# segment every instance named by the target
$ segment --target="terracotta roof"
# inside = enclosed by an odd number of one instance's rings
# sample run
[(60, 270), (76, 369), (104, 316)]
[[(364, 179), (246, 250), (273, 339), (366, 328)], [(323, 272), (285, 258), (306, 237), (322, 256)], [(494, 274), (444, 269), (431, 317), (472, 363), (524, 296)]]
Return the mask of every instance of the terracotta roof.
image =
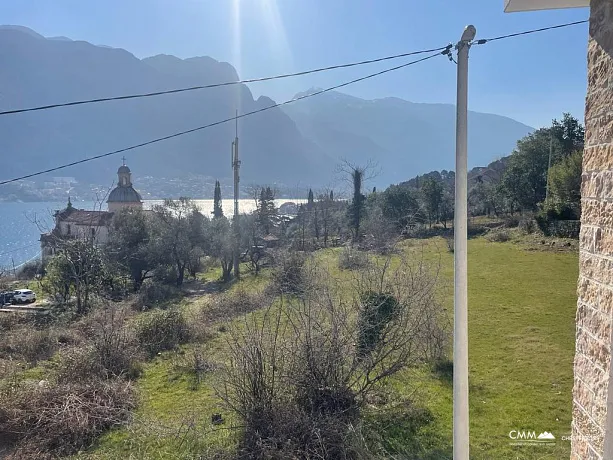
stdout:
[(112, 212), (104, 211), (90, 211), (78, 209), (74, 209), (70, 212), (63, 211), (60, 215), (60, 221), (70, 223), (77, 225), (92, 226), (101, 226), (108, 225), (112, 218), (113, 214)]

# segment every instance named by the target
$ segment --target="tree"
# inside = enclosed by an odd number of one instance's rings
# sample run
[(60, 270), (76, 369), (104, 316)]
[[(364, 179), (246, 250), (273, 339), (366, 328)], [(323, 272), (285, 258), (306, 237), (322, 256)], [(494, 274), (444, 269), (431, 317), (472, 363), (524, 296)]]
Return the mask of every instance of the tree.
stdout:
[(258, 219), (261, 227), (265, 235), (268, 235), (277, 222), (277, 210), (274, 202), (275, 196), (273, 189), (269, 186), (260, 188), (256, 201)]
[(132, 208), (127, 208), (114, 215), (109, 234), (109, 241), (107, 245), (107, 253), (111, 261), (115, 262), (119, 267), (127, 272), (132, 282), (134, 292), (138, 291), (144, 280), (151, 277), (151, 273), (157, 262), (154, 257), (151, 246), (151, 226), (143, 210)]
[(58, 298), (67, 301), (72, 292), (76, 298), (76, 313), (80, 315), (86, 313), (90, 306), (90, 300), (92, 295), (100, 293), (105, 275), (105, 268), (100, 250), (89, 241), (78, 239), (63, 241), (58, 251), (48, 264), (46, 282), (49, 289)]
[(398, 231), (405, 229), (415, 219), (419, 212), (419, 205), (414, 192), (408, 187), (400, 185), (391, 185), (381, 194), (381, 206), (383, 215), (395, 226)]
[[(503, 187), (513, 206), (517, 206), (522, 210), (535, 210), (538, 204), (544, 201), (545, 197), (550, 146), (552, 141), (550, 130), (546, 129), (540, 129), (518, 141), (517, 147), (511, 156), (502, 178)], [(552, 165), (559, 158), (561, 147), (558, 139), (553, 139)]]
[(222, 202), (221, 190), (220, 186), (220, 182), (216, 180), (215, 184), (214, 195), (214, 207), (212, 213), (214, 218), (218, 218), (223, 217)]
[(307, 201), (307, 207), (309, 210), (313, 208), (314, 204), (314, 195), (312, 189), (309, 189)]
[(344, 167), (344, 171), (349, 177), (352, 187), (352, 200), (348, 208), (348, 216), (353, 235), (354, 242), (360, 239), (360, 226), (364, 217), (366, 197), (362, 192), (362, 186), (365, 179), (365, 175), (369, 166), (364, 167), (364, 166), (355, 165), (345, 162)]
[(316, 206), (319, 212), (321, 219), (318, 219), (317, 226), (318, 232), (320, 226), (322, 235), (324, 247), (327, 247), (329, 237), (334, 227), (336, 208), (333, 198), (333, 192), (331, 189), (329, 193), (325, 192), (318, 195)]
[(241, 247), (249, 259), (250, 267), (256, 275), (259, 274), (262, 262), (266, 254), (265, 249), (262, 244), (262, 238), (263, 234), (258, 221), (257, 215), (253, 214), (241, 216), (241, 226), (242, 230), (241, 235)]
[(530, 134), (519, 141), (516, 148), (510, 157), (502, 179), (503, 189), (512, 206), (525, 210), (536, 210), (539, 204), (545, 200), (549, 162), (553, 166), (577, 150), (582, 150), (584, 141), (584, 128), (578, 121), (569, 114), (565, 113), (562, 121), (553, 120), (551, 128), (542, 128)]
[(225, 283), (230, 280), (233, 266), (233, 256), (234, 252), (233, 233), (229, 220), (225, 217), (212, 220), (209, 227), (209, 247), (210, 253), (213, 257), (217, 258), (220, 263), (222, 270), (222, 279)]
[(439, 212), (439, 218), (442, 223), (444, 228), (447, 229), (447, 222), (454, 219), (454, 208), (455, 210), (454, 196), (450, 191), (444, 190), (442, 194), (442, 198), (440, 203)]
[(564, 113), (562, 121), (558, 122), (555, 118), (552, 122), (551, 133), (559, 142), (562, 148), (562, 156), (565, 157), (569, 156), (578, 150), (582, 150), (584, 145), (584, 137), (585, 133), (584, 128), (578, 120), (569, 113)]
[(580, 217), (581, 207), (581, 191), (582, 169), (582, 151), (577, 151), (562, 160), (551, 168), (549, 173), (550, 193), (550, 202), (548, 205), (553, 206), (559, 214), (570, 214), (570, 217), (577, 219)]
[(428, 218), (429, 226), (431, 227), (433, 222), (436, 222), (439, 218), (439, 214), (443, 196), (443, 189), (442, 184), (431, 177), (427, 177), (422, 184), (421, 193), (424, 206)]
[(165, 200), (164, 204), (154, 207), (156, 254), (163, 261), (169, 261), (175, 268), (177, 286), (182, 286), (187, 265), (193, 262), (197, 253), (194, 248), (201, 247), (204, 243), (204, 234), (203, 223), (205, 218), (197, 209), (193, 201), (188, 198), (181, 197), (177, 200)]

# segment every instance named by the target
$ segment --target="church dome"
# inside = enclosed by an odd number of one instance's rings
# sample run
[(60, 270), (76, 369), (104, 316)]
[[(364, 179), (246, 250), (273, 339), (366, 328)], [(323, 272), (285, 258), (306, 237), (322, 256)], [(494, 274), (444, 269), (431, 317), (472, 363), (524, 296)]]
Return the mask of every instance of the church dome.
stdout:
[(118, 186), (114, 189), (113, 189), (109, 195), (107, 202), (135, 203), (142, 201), (141, 195), (131, 186)]
[(133, 188), (131, 180), (131, 171), (125, 164), (125, 157), (124, 159), (124, 164), (118, 168), (117, 174), (118, 176), (118, 184), (111, 192), (108, 197), (107, 202), (109, 205), (109, 210), (114, 211), (123, 208), (123, 207), (136, 205), (141, 206), (142, 204), (142, 199), (140, 194)]

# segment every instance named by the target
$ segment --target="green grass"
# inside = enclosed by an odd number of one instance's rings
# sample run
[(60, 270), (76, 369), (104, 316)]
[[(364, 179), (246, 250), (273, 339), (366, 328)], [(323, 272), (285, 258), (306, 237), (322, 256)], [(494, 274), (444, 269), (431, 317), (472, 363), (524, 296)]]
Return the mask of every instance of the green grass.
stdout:
[[(560, 439), (570, 433), (576, 301), (577, 255), (570, 252), (529, 251), (522, 245), (507, 243), (491, 243), (482, 238), (469, 240), (469, 339), (471, 439), (471, 459), (556, 459), (569, 457), (571, 443)], [(177, 352), (168, 352), (146, 365), (143, 375), (137, 382), (141, 402), (131, 426), (108, 433), (91, 451), (78, 456), (91, 458), (190, 458), (234, 445), (236, 433), (226, 428), (214, 430), (210, 424), (211, 414), (221, 412), (227, 420), (225, 428), (234, 423), (214, 391), (218, 382), (216, 373), (209, 374), (200, 386), (195, 387), (190, 376), (176, 371)], [(385, 447), (409, 458), (434, 459), (451, 458), (452, 408), (452, 389), (449, 374), (432, 372), (429, 368), (405, 371), (389, 383), (388, 387), (402, 407), (394, 411), (369, 410), (365, 416), (368, 425), (376, 428)], [(441, 297), (451, 316), (453, 308), (453, 255), (448, 252), (444, 240), (435, 239), (425, 242), (406, 242), (406, 253), (440, 265)], [(555, 446), (514, 447), (510, 445), (509, 432), (513, 430), (550, 431), (557, 437)], [(211, 360), (224, 360), (224, 334), (217, 331), (208, 346)], [(343, 276), (336, 263), (337, 249), (318, 253), (319, 261), (326, 264), (334, 277)], [(259, 287), (265, 278), (246, 277), (243, 283), (250, 288)], [(192, 344), (182, 351), (190, 353)]]

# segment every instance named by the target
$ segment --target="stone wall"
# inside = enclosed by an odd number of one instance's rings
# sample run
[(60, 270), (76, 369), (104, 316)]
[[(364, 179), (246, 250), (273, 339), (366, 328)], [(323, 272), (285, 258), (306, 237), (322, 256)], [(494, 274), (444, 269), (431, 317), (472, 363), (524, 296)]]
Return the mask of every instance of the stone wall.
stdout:
[(613, 420), (607, 420), (607, 402), (609, 387), (611, 355), (611, 331), (613, 304), (613, 0), (592, 0), (590, 7), (590, 33), (588, 49), (588, 85), (585, 114), (586, 141), (583, 159), (582, 206), (580, 241), (580, 272), (578, 286), (578, 304), (576, 320), (576, 351), (574, 365), (572, 444), (571, 459), (604, 459), (605, 442), (608, 450), (610, 441), (607, 427)]

